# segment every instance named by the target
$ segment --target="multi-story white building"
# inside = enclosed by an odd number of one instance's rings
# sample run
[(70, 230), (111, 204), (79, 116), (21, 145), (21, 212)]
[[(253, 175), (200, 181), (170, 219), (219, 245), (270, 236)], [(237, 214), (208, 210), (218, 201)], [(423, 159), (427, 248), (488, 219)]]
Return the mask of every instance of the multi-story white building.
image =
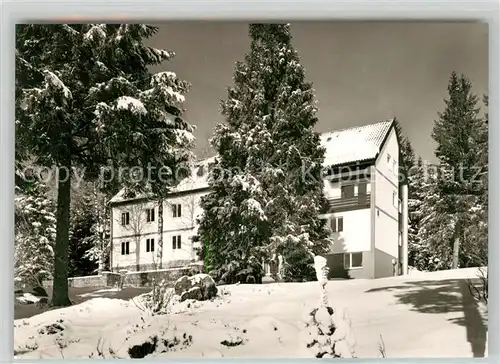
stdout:
[(330, 270), (330, 277), (347, 276), (353, 278), (378, 278), (407, 273), (407, 240), (408, 228), (407, 203), (408, 197), (407, 186), (400, 181), (400, 147), (393, 120), (327, 133), (321, 136), (322, 145), (326, 148), (326, 152), (324, 165), (330, 173), (324, 180), (324, 190), (329, 203), (329, 212), (322, 217), (327, 219), (332, 241), (330, 252), (326, 257)]
[(110, 200), (111, 212), (111, 233), (112, 247), (110, 263), (112, 271), (118, 271), (124, 269), (130, 271), (142, 271), (160, 268), (180, 267), (197, 260), (197, 255), (191, 238), (196, 234), (196, 218), (201, 212), (200, 200), (202, 196), (208, 193), (209, 189), (207, 178), (209, 169), (213, 162), (214, 158), (209, 158), (198, 163), (192, 172), (191, 177), (184, 179), (162, 203), (163, 228), (162, 235), (163, 244), (161, 263), (158, 255), (160, 234), (158, 225), (160, 206), (158, 201), (142, 196), (131, 198), (125, 198), (123, 189)]
[[(324, 191), (330, 205), (329, 212), (321, 217), (327, 219), (330, 232), (331, 248), (327, 258), (331, 277), (376, 278), (407, 273), (407, 186), (399, 182), (400, 147), (392, 120), (379, 123), (321, 134), (321, 143), (326, 149), (324, 165), (328, 173), (324, 180)], [(112, 215), (112, 243), (111, 266), (114, 271), (122, 269), (143, 271), (159, 266), (157, 255), (159, 234), (158, 229), (158, 203), (144, 198), (125, 199), (122, 191), (110, 200)], [(198, 260), (191, 239), (196, 233), (196, 217), (201, 213), (200, 198), (209, 192), (207, 177), (213, 157), (198, 163), (191, 177), (183, 181), (168, 198), (163, 201), (163, 268), (180, 266)]]

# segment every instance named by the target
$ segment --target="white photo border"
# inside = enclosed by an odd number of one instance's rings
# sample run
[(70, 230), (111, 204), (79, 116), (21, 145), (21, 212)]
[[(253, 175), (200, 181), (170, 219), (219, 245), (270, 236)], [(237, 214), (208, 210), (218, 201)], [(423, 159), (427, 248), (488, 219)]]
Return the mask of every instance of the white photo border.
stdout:
[[(141, 1), (93, 0), (79, 1), (3, 0), (1, 7), (1, 49), (0, 158), (3, 171), (0, 175), (0, 234), (3, 248), (0, 257), (0, 266), (2, 271), (0, 286), (2, 293), (0, 303), (0, 362), (13, 362), (13, 328), (14, 306), (13, 292), (14, 190), (14, 29), (15, 23), (68, 22), (141, 22), (156, 23), (174, 20), (260, 20), (264, 21), (277, 20), (285, 21), (302, 20), (390, 20), (394, 21), (415, 20), (469, 21), (485, 22), (489, 24), (489, 118), (494, 121), (489, 123), (489, 220), (489, 239), (492, 243), (489, 250), (490, 274), (489, 301), (494, 303), (489, 306), (489, 342), (499, 342), (499, 312), (498, 308), (499, 280), (500, 258), (500, 242), (499, 185), (500, 146), (499, 99), (499, 4), (496, 0), (440, 1), (411, 1), (406, 0), (392, 1), (358, 0), (331, 1), (309, 0), (266, 0), (250, 1), (228, 0)], [(498, 345), (489, 345), (488, 362), (499, 358)], [(448, 361), (452, 363), (475, 360), (471, 358), (467, 360), (447, 359), (433, 360), (433, 362)], [(168, 361), (192, 363), (197, 359), (179, 360)], [(277, 360), (265, 360), (271, 363)]]

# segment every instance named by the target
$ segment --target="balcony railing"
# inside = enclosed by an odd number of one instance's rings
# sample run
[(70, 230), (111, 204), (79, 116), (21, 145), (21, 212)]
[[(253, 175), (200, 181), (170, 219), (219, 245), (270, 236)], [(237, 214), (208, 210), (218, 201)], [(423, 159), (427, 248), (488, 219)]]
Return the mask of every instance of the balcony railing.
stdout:
[(370, 207), (370, 202), (371, 198), (369, 193), (365, 195), (362, 195), (353, 197), (345, 198), (337, 198), (329, 199), (329, 206), (331, 212), (340, 211), (352, 210), (368, 208)]

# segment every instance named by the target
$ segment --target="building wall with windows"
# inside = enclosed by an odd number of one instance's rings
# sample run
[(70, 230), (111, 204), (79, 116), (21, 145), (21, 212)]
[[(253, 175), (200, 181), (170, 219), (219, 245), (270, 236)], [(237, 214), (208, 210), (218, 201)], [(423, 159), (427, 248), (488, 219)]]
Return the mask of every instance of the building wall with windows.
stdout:
[[(328, 168), (330, 172), (324, 182), (325, 195), (329, 202), (330, 212), (322, 216), (328, 220), (327, 225), (331, 247), (327, 260), (330, 270), (330, 277), (367, 278), (376, 278), (402, 274), (400, 268), (404, 263), (405, 228), (402, 224), (402, 200), (404, 193), (400, 192), (399, 177), (399, 146), (393, 122), (391, 121), (329, 133), (323, 137), (323, 144), (327, 151)], [(342, 217), (342, 231), (338, 231), (338, 217)]]
[[(325, 165), (332, 168), (324, 180), (324, 192), (329, 204), (329, 212), (320, 217), (327, 219), (331, 251), (326, 255), (331, 277), (368, 278), (386, 277), (401, 273), (398, 269), (405, 260), (406, 249), (407, 225), (401, 224), (401, 216), (406, 216), (400, 209), (406, 202), (400, 202), (405, 194), (401, 193), (398, 179), (399, 165), (399, 145), (392, 121), (323, 134), (322, 141), (326, 150)], [(112, 263), (113, 271), (125, 268), (129, 270), (150, 270), (153, 263), (158, 264), (158, 202), (147, 199), (133, 199), (129, 201), (115, 197), (112, 206), (112, 238), (113, 242)], [(206, 179), (208, 168), (200, 168), (193, 172), (193, 178), (184, 181), (182, 186), (163, 202), (163, 244), (162, 267), (181, 266), (197, 260), (192, 238), (197, 233), (196, 217), (202, 213), (200, 199), (209, 191)]]
[(191, 177), (184, 180), (173, 193), (162, 201), (163, 218), (162, 241), (163, 239), (161, 260), (159, 254), (159, 245), (160, 235), (158, 222), (159, 218), (159, 202), (150, 197), (140, 196), (136, 198), (126, 199), (121, 192), (111, 200), (112, 232), (111, 266), (113, 271), (124, 269), (131, 271), (141, 271), (159, 268), (161, 262), (161, 268), (180, 267), (197, 260), (195, 248), (197, 243), (193, 243), (192, 239), (197, 229), (196, 218), (202, 213), (201, 204), (201, 197), (209, 192), (206, 180), (208, 169), (207, 165), (213, 160), (208, 159), (202, 162), (203, 168), (195, 167)]
[(331, 244), (330, 249), (326, 257), (330, 270), (330, 277), (351, 278), (358, 278), (370, 276), (370, 272), (366, 270), (371, 266), (371, 215), (369, 207), (350, 211), (337, 212), (324, 215), (327, 220), (327, 228), (330, 233)]
[(374, 222), (375, 226), (374, 243), (375, 263), (374, 278), (390, 276), (396, 274), (395, 269), (399, 269), (400, 260), (399, 255), (399, 222), (400, 200), (398, 173), (399, 171), (399, 146), (394, 128), (392, 128), (384, 144), (375, 164), (374, 172), (375, 184), (375, 211)]
[(112, 266), (114, 270), (124, 269), (133, 270), (147, 270), (161, 263), (162, 267), (181, 266), (188, 262), (196, 260), (195, 245), (191, 240), (196, 233), (196, 219), (201, 212), (200, 199), (207, 192), (200, 191), (190, 194), (169, 198), (163, 201), (163, 246), (161, 260), (158, 255), (160, 235), (158, 230), (159, 206), (158, 201), (135, 201), (112, 207), (113, 223), (113, 235)]

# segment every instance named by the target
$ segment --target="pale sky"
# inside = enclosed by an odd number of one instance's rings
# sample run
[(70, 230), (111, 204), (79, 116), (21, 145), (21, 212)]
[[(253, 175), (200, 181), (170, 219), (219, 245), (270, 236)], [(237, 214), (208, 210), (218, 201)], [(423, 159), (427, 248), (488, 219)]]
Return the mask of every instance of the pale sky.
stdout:
[[(417, 154), (426, 159), (434, 160), (434, 143), (430, 136), (433, 124), (438, 112), (443, 110), (448, 78), (452, 71), (465, 74), (472, 82), (475, 91), (481, 99), (488, 89), (488, 25), (478, 23), (380, 22), (355, 22), (324, 21), (320, 22), (291, 22), (291, 28), (294, 47), (298, 52), (306, 72), (307, 81), (313, 82), (319, 106), (317, 132), (323, 132), (352, 126), (369, 124), (396, 116), (401, 122), (405, 133), (410, 139)], [(151, 45), (176, 52), (176, 57), (156, 68), (152, 71), (170, 70), (191, 83), (193, 87), (187, 96), (185, 117), (198, 128), (195, 133), (198, 153), (206, 149), (215, 123), (223, 121), (219, 106), (221, 100), (227, 96), (227, 86), (232, 84), (235, 61), (242, 60), (249, 48), (248, 23), (238, 22), (182, 22), (162, 24), (157, 35), (149, 40)]]

